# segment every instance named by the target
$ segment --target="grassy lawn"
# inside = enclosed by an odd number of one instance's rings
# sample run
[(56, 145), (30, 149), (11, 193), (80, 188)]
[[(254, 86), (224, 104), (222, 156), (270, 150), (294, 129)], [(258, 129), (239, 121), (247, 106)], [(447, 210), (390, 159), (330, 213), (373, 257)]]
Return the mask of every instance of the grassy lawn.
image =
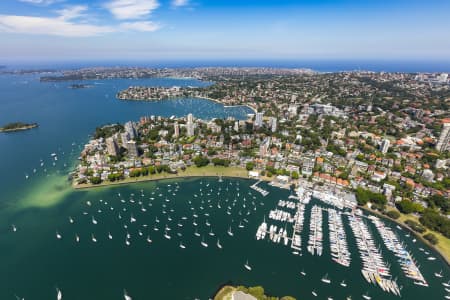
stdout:
[(233, 292), (236, 290), (234, 287), (230, 286), (225, 286), (215, 295), (214, 300), (230, 300)]
[(235, 177), (248, 178), (248, 173), (246, 169), (238, 167), (231, 167), (215, 166), (209, 165), (204, 167), (199, 168), (195, 166), (189, 167), (184, 171), (180, 171), (176, 174), (163, 173), (150, 175), (131, 178), (126, 178), (123, 180), (113, 182), (107, 181), (101, 183), (96, 185), (88, 184), (82, 184), (73, 186), (78, 189), (87, 188), (100, 187), (104, 186), (124, 184), (147, 181), (166, 179), (174, 178), (191, 177), (212, 176)]
[[(437, 232), (427, 229), (423, 234), (429, 233), (430, 232), (434, 234), (437, 238), (439, 242), (436, 246), (435, 244), (434, 247), (438, 249), (441, 254), (448, 260), (446, 261), (450, 261), (450, 239), (447, 238), (441, 234)], [(401, 214), (401, 216), (396, 220), (402, 223), (403, 223), (407, 220), (412, 220), (416, 222), (420, 223), (418, 217), (413, 215), (409, 215)]]

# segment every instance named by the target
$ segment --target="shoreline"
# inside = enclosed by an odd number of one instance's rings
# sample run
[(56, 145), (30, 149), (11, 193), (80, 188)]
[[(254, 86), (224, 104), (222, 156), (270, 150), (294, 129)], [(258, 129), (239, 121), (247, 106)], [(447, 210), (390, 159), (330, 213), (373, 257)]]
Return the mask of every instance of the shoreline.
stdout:
[[(143, 176), (132, 178), (127, 178), (123, 180), (119, 181), (110, 182), (110, 181), (100, 183), (96, 185), (92, 184), (76, 184), (72, 183), (72, 187), (76, 190), (90, 189), (104, 187), (137, 183), (170, 179), (177, 179), (192, 178), (215, 177), (231, 178), (248, 179), (253, 179), (248, 176), (246, 169), (235, 168), (231, 169), (212, 167), (213, 168), (206, 169), (190, 170), (191, 172), (187, 173), (183, 172), (174, 174), (164, 173), (164, 175), (159, 174)], [(231, 171), (235, 174), (230, 174)], [(190, 168), (196, 168), (195, 166)], [(244, 171), (245, 175), (242, 172)], [(222, 171), (226, 171), (225, 173)]]
[(25, 131), (33, 129), (39, 127), (39, 125), (37, 124), (29, 124), (31, 125), (23, 126), (21, 127), (8, 129), (0, 128), (0, 133), (9, 133), (21, 131)]
[[(447, 258), (445, 254), (439, 249), (428, 241), (420, 234), (411, 229), (408, 225), (405, 224), (401, 221), (391, 218), (390, 217), (379, 212), (373, 210), (367, 207), (362, 206), (358, 206), (358, 208), (362, 209), (364, 211), (377, 216), (384, 219), (391, 221), (396, 224), (407, 230), (411, 233), (422, 242), (436, 252), (438, 256), (450, 266), (450, 258)], [(430, 231), (427, 227), (427, 231), (433, 233), (435, 232)]]
[[(224, 108), (243, 107), (247, 107), (252, 110), (255, 115), (257, 113), (257, 109), (247, 104), (227, 105), (219, 100), (207, 97), (201, 96), (193, 96), (190, 98), (195, 98), (200, 99), (207, 100), (220, 104), (224, 106)], [(119, 98), (116, 94), (116, 99), (123, 101), (130, 101), (145, 102), (160, 101), (176, 99), (186, 99), (186, 97), (177, 96), (171, 97), (158, 98), (138, 99), (131, 99)]]

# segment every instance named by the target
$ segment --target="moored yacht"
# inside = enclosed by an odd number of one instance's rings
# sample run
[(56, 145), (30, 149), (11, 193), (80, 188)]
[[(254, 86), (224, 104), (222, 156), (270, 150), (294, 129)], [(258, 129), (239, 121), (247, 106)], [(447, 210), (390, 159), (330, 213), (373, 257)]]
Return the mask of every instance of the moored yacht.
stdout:
[(245, 269), (247, 269), (249, 271), (253, 270), (252, 269), (250, 265), (248, 263), (248, 259), (244, 265)]

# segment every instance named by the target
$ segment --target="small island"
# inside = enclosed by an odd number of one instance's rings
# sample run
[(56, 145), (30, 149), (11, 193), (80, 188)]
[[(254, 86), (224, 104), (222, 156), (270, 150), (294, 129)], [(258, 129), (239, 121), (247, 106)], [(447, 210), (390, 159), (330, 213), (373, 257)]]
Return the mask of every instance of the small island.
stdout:
[(20, 131), (29, 130), (33, 128), (35, 128), (39, 126), (37, 123), (30, 123), (16, 122), (12, 122), (14, 123), (9, 123), (0, 128), (0, 132), (5, 132), (5, 133), (9, 132), (13, 132)]
[(248, 300), (294, 300), (296, 299), (290, 296), (280, 297), (282, 298), (271, 296), (267, 296), (265, 293), (264, 288), (260, 286), (254, 287), (249, 287), (249, 288), (242, 286), (237, 286), (237, 287), (226, 285), (221, 288), (214, 297), (214, 300), (230, 300), (234, 299), (239, 300), (237, 299)]
[(69, 85), (68, 88), (73, 89), (79, 89), (90, 88), (94, 86), (90, 84), (71, 84), (73, 85)]

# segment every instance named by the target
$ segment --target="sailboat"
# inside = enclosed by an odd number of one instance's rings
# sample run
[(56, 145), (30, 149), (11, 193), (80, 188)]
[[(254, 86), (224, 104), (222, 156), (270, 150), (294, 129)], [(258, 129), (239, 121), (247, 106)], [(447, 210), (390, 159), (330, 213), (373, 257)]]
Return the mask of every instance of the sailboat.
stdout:
[(248, 259), (244, 265), (245, 268), (249, 271), (253, 270), (252, 269), (250, 265), (248, 263)]
[(207, 246), (208, 248), (208, 244), (205, 242), (203, 236), (202, 238), (201, 245), (206, 248)]
[(306, 276), (306, 274), (304, 270), (304, 269), (299, 273), (303, 276)]
[(450, 287), (450, 279), (449, 281), (445, 283), (444, 281), (442, 284), (442, 285), (446, 287)]
[(72, 225), (74, 222), (74, 221), (72, 217), (69, 217), (69, 221)]
[(328, 278), (328, 274), (324, 274), (326, 275), (323, 277), (322, 277), (321, 281), (325, 283), (330, 284), (331, 282), (332, 281)]
[(17, 231), (17, 227), (13, 224), (12, 225), (12, 231), (15, 232)]
[(77, 235), (76, 234), (76, 239), (75, 237), (77, 244), (80, 240), (80, 237)]
[(372, 298), (368, 295), (367, 291), (366, 294), (363, 294), (362, 297), (367, 300), (370, 300)]
[(56, 288), (57, 294), (57, 300), (62, 300), (62, 293), (60, 289), (58, 288)]
[(339, 284), (343, 287), (346, 287), (348, 285), (344, 282), (346, 281), (344, 280)]
[(164, 237), (169, 240), (171, 239), (171, 236), (167, 234), (167, 230), (165, 230), (165, 232)]
[(185, 244), (184, 246), (182, 242), (180, 242), (179, 247), (183, 249), (187, 248), (185, 246)]
[(92, 241), (95, 243), (97, 242), (97, 240), (94, 235), (93, 233), (91, 236)]
[(151, 241), (150, 236), (147, 236), (147, 239), (146, 239), (148, 243), (152, 243), (152, 239)]
[(210, 236), (215, 236), (214, 231), (213, 233), (212, 228), (209, 233)]
[(313, 296), (317, 297), (317, 294), (313, 289), (312, 294)]
[(92, 222), (95, 226), (97, 224), (97, 220), (93, 217), (95, 216), (92, 216)]
[(234, 236), (234, 235), (231, 229), (231, 226), (230, 226), (227, 232), (229, 236)]
[(111, 233), (108, 233), (108, 237), (111, 241), (112, 237)]
[(132, 299), (127, 293), (125, 289), (124, 292), (124, 299), (127, 300), (132, 300)]
[(199, 237), (200, 235), (197, 230), (196, 230), (194, 234), (194, 235)]
[(439, 278), (442, 278), (443, 277), (442, 273), (442, 269), (439, 273), (434, 273), (435, 276)]
[(56, 235), (57, 239), (61, 239), (62, 237), (57, 230)]
[(222, 249), (222, 244), (221, 246), (220, 241), (221, 240), (217, 239), (217, 247), (220, 249)]

